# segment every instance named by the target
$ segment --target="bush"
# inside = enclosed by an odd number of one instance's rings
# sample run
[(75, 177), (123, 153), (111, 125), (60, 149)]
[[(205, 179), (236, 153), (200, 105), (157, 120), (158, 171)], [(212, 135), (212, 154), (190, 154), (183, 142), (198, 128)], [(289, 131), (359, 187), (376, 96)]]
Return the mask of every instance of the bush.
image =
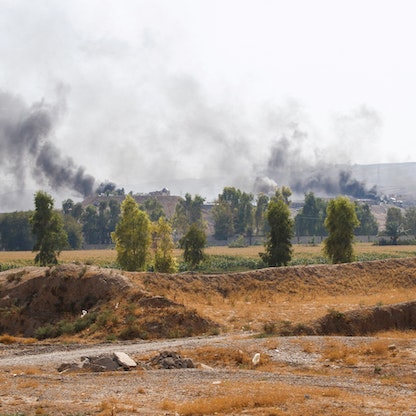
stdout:
[(55, 338), (61, 335), (61, 334), (58, 327), (51, 324), (41, 327), (37, 328), (34, 335), (36, 339), (41, 340), (43, 340), (49, 338)]
[(233, 248), (239, 248), (246, 247), (248, 246), (243, 235), (239, 235), (235, 240), (231, 241), (228, 247)]
[(263, 262), (260, 258), (251, 258), (240, 256), (214, 255), (206, 255), (204, 261), (199, 265), (198, 270), (210, 273), (220, 272), (241, 271), (259, 269), (265, 266)]
[(39, 340), (50, 338), (56, 338), (62, 335), (72, 335), (80, 332), (89, 327), (96, 321), (97, 317), (97, 313), (92, 313), (79, 318), (74, 321), (64, 320), (59, 321), (56, 325), (48, 324), (42, 327), (39, 327), (35, 332), (34, 336)]

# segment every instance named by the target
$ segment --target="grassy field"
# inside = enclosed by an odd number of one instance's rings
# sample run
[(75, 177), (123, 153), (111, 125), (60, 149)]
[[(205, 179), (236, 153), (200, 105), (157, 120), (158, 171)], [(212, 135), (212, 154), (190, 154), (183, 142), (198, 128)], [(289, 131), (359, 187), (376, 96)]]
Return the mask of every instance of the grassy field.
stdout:
[[(263, 246), (254, 246), (238, 248), (232, 248), (225, 246), (215, 246), (204, 249), (208, 259), (201, 265), (200, 270), (206, 272), (237, 271), (254, 269), (263, 267), (258, 254), (263, 251)], [(416, 257), (416, 246), (407, 245), (389, 246), (378, 246), (371, 243), (355, 243), (354, 248), (357, 261), (366, 261), (393, 258)], [(77, 262), (89, 265), (94, 264), (103, 267), (117, 268), (115, 250), (107, 249), (105, 250), (75, 250), (63, 251), (59, 257), (59, 262)], [(322, 245), (306, 245), (294, 244), (293, 249), (293, 257), (290, 265), (319, 264), (327, 263), (327, 259), (323, 256)], [(0, 251), (0, 271), (16, 267), (34, 265), (33, 261), (35, 254), (29, 251), (22, 252), (18, 251)], [(176, 249), (175, 255), (180, 265), (182, 261), (182, 250)]]

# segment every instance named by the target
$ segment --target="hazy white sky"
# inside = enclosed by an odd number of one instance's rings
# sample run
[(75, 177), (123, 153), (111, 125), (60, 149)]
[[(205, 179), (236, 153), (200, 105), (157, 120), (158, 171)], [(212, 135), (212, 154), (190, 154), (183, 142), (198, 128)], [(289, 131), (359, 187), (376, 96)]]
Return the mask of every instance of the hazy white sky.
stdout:
[[(183, 191), (218, 194), (224, 185), (250, 186), (256, 176), (269, 175), (273, 150), (283, 137), (287, 139), (286, 156), (293, 164), (330, 162), (337, 163), (367, 163), (416, 161), (416, 56), (414, 52), (416, 4), (413, 0), (291, 0), (220, 0), (135, 0), (0, 0), (0, 91), (7, 96), (0, 105), (0, 114), (6, 112), (12, 96), (21, 101), (20, 108), (28, 110), (39, 101), (53, 110), (53, 125), (45, 140), (52, 142), (65, 158), (69, 157), (98, 181), (109, 180), (134, 191), (147, 191), (169, 186), (176, 194)], [(34, 175), (27, 160), (22, 167), (25, 188), (35, 189), (47, 179)], [(6, 183), (12, 187), (17, 164), (3, 162), (0, 168)], [(272, 177), (279, 184), (284, 178)]]

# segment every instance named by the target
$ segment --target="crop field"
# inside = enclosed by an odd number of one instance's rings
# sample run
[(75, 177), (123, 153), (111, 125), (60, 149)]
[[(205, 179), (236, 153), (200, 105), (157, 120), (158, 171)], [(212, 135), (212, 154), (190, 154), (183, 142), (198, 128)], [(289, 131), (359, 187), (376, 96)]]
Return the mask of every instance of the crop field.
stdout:
[[(260, 246), (254, 246), (235, 248), (224, 246), (212, 246), (205, 249), (207, 260), (201, 267), (202, 272), (240, 271), (261, 268), (259, 253), (265, 250)], [(366, 261), (383, 259), (412, 257), (416, 256), (416, 246), (408, 245), (380, 246), (369, 243), (355, 243), (354, 248), (357, 261)], [(104, 267), (117, 268), (116, 259), (116, 251), (112, 248), (102, 250), (73, 250), (63, 251), (58, 258), (61, 263), (73, 262)], [(294, 244), (293, 249), (293, 257), (290, 265), (315, 264), (328, 263), (322, 251), (322, 245), (308, 245)], [(35, 253), (28, 251), (0, 251), (0, 271), (16, 267), (33, 265)], [(182, 250), (176, 249), (174, 253), (179, 263), (182, 261)]]

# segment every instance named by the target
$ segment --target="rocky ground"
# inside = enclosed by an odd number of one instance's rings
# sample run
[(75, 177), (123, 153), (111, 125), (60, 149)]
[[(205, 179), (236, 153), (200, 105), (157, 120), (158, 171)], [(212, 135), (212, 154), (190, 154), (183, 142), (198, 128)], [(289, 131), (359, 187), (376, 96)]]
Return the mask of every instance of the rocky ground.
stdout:
[[(3, 328), (0, 338), (0, 416), (9, 415), (214, 415), (411, 415), (416, 414), (416, 338), (416, 258), (331, 266), (313, 266), (271, 269), (226, 275), (205, 276), (196, 274), (168, 275), (123, 273), (75, 264), (51, 268), (27, 268), (0, 273), (0, 323)], [(67, 332), (57, 338), (47, 338), (41, 341), (31, 338), (38, 328), (50, 324), (52, 328)], [(80, 324), (84, 309), (87, 317), (96, 314), (90, 325), (73, 335), (74, 323)], [(136, 365), (124, 364), (114, 357), (114, 353), (126, 353)], [(132, 340), (121, 341), (122, 334), (132, 335)], [(160, 339), (144, 340), (137, 334)], [(4, 334), (15, 328), (13, 336)], [(188, 332), (194, 336), (178, 338)], [(134, 332), (145, 327), (147, 332)]]
[[(61, 415), (165, 415), (188, 414), (313, 415), (328, 414), (363, 415), (411, 415), (416, 413), (415, 391), (416, 387), (416, 340), (412, 338), (336, 337), (272, 337), (260, 339), (248, 334), (230, 335), (144, 342), (132, 342), (91, 345), (59, 345), (1, 346), (0, 351), (0, 415), (33, 415), (38, 414)], [(123, 369), (104, 371), (78, 368), (84, 356), (110, 356), (117, 351), (126, 352), (138, 365), (128, 371)], [(195, 368), (160, 368), (155, 364), (162, 351), (173, 351), (193, 362)], [(62, 363), (77, 364), (74, 370), (63, 369)], [(260, 354), (260, 361), (255, 365), (252, 360), (256, 354)]]

